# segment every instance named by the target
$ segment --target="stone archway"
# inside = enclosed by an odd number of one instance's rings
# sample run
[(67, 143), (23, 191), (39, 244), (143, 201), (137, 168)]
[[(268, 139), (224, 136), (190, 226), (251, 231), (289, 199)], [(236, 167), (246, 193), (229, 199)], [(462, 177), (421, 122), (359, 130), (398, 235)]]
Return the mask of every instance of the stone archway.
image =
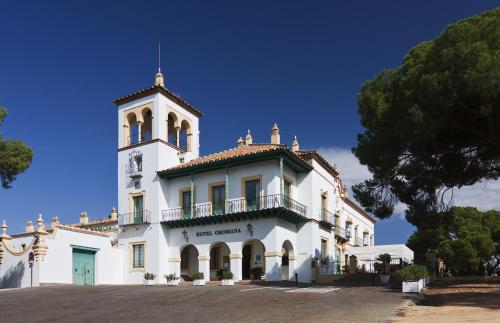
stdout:
[(222, 242), (215, 242), (210, 247), (210, 275), (209, 280), (218, 280), (221, 278), (217, 276), (224, 270), (231, 271), (230, 256), (231, 251), (229, 247), (226, 243)]
[(295, 256), (293, 247), (292, 243), (288, 240), (285, 240), (282, 245), (282, 260), (281, 264), (282, 270), (282, 280), (294, 280), (295, 278)]
[(199, 260), (198, 262), (199, 253), (197, 249), (194, 245), (190, 244), (182, 247), (180, 253), (181, 257), (180, 268), (181, 277), (185, 279), (189, 279), (194, 272), (199, 272)]
[(255, 279), (252, 276), (252, 272), (258, 271), (255, 269), (261, 267), (263, 275), (266, 271), (265, 265), (265, 254), (266, 250), (264, 244), (260, 240), (254, 239), (243, 242), (242, 255), (242, 279)]

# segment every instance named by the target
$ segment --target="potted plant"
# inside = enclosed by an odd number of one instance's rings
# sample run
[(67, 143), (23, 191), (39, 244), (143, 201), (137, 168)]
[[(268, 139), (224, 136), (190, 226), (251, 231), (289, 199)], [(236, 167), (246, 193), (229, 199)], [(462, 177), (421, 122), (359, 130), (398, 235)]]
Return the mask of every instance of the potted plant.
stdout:
[(380, 273), (380, 277), (381, 283), (385, 284), (389, 282), (390, 276), (390, 264), (391, 258), (390, 254), (386, 253), (384, 254), (380, 254), (377, 259), (380, 262), (375, 264), (375, 270)]
[(231, 271), (227, 270), (223, 272), (222, 286), (232, 286), (234, 285), (233, 274)]
[(260, 280), (264, 272), (262, 268), (263, 267), (254, 267), (250, 269), (251, 274), (254, 280)]
[(424, 287), (429, 277), (429, 273), (426, 267), (421, 265), (410, 265), (405, 267), (397, 272), (401, 275), (402, 283), (402, 291), (405, 293), (418, 293)]
[(156, 277), (156, 275), (151, 273), (147, 273), (147, 271), (144, 275), (144, 286), (153, 286), (154, 284), (154, 282), (153, 282)]
[(175, 273), (171, 273), (173, 274), (165, 275), (165, 277), (167, 281), (167, 285), (172, 286), (177, 286), (179, 283), (179, 278)]
[(193, 286), (204, 286), (205, 284), (204, 276), (203, 272), (196, 272), (192, 274), (193, 284)]

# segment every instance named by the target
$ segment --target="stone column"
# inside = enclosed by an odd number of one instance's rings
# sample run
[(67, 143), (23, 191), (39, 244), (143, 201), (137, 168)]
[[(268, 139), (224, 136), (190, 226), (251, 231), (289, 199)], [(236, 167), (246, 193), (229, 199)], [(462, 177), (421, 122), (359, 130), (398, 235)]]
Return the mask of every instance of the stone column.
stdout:
[(177, 126), (178, 127), (173, 128), (175, 129), (176, 137), (176, 146), (179, 147), (180, 145), (180, 132), (181, 128)]
[(199, 265), (198, 266), (199, 269), (198, 270), (204, 274), (204, 279), (205, 281), (209, 281), (210, 279), (210, 256), (198, 256)]
[(138, 133), (138, 143), (141, 143), (142, 139), (142, 132), (141, 134), (142, 130), (142, 126), (143, 122), (139, 121), (137, 121)]
[(282, 253), (279, 251), (270, 251), (265, 253), (265, 271), (266, 281), (282, 281), (282, 269), (281, 264), (282, 258)]
[(289, 255), (289, 271), (288, 280), (293, 281), (295, 281), (295, 266), (296, 260), (295, 256), (293, 256)]
[(169, 267), (169, 272), (165, 274), (167, 274), (167, 275), (175, 273), (177, 277), (180, 277), (181, 273), (181, 258), (179, 257), (170, 257), (169, 259), (168, 257)]
[(230, 263), (231, 271), (233, 274), (233, 279), (236, 281), (241, 281), (242, 279), (242, 255), (238, 253), (236, 254), (230, 254)]

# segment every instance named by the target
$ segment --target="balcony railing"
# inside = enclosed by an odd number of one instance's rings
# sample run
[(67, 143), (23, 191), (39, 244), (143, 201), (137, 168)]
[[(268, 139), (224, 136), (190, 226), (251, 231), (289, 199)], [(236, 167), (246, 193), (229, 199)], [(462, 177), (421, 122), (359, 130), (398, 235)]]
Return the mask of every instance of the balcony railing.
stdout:
[(152, 136), (151, 132), (143, 132), (141, 133), (137, 133), (133, 134), (128, 137), (128, 145), (131, 145), (138, 144), (138, 143), (152, 140)]
[(151, 213), (148, 209), (143, 211), (139, 211), (130, 213), (122, 214), (118, 215), (118, 224), (121, 226), (137, 224), (140, 224), (151, 223)]
[(363, 239), (356, 237), (354, 242), (355, 244), (355, 246), (363, 246)]
[(219, 205), (208, 202), (194, 205), (192, 213), (190, 208), (184, 208), (180, 207), (168, 209), (162, 211), (162, 217), (163, 221), (172, 221), (221, 215), (242, 213), (277, 208), (286, 208), (302, 216), (306, 216), (308, 207), (286, 196), (279, 194), (274, 194), (250, 199), (242, 198), (227, 200), (225, 205)]
[(336, 225), (335, 224), (335, 215), (327, 210), (325, 209), (321, 209), (320, 220), (320, 221), (328, 224), (332, 226)]
[(336, 226), (335, 229), (335, 233), (336, 237), (342, 239), (346, 240), (346, 241), (350, 239), (350, 235), (348, 231), (347, 231), (343, 228), (339, 226)]

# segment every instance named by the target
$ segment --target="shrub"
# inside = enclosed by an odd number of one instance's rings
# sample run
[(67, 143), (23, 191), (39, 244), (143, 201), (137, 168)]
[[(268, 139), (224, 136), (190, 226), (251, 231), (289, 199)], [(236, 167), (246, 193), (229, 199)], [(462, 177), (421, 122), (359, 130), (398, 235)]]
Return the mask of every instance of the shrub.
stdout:
[(224, 276), (224, 273), (228, 271), (228, 269), (219, 269), (216, 274), (217, 278), (220, 280), (222, 280)]
[(260, 279), (264, 272), (262, 268), (263, 267), (254, 267), (250, 269), (250, 271), (254, 279)]
[(382, 254), (381, 254), (377, 257), (377, 261), (382, 262), (383, 268), (382, 266), (382, 271), (381, 273), (386, 275), (389, 274), (390, 274), (390, 266), (391, 258), (390, 254), (386, 253)]
[(203, 272), (194, 272), (192, 275), (192, 279), (195, 280), (199, 280), (204, 279), (204, 275)]
[(144, 279), (147, 280), (154, 280), (156, 277), (156, 275), (151, 273), (145, 273), (144, 275)]
[(401, 279), (404, 281), (417, 281), (424, 278), (429, 277), (429, 273), (426, 267), (421, 265), (410, 265), (405, 267), (397, 272), (401, 275)]
[(223, 272), (223, 279), (228, 280), (234, 279), (233, 278), (233, 273), (231, 271), (227, 270)]
[(166, 281), (171, 281), (179, 279), (175, 273), (171, 273), (173, 274), (165, 275), (165, 278), (168, 280)]

